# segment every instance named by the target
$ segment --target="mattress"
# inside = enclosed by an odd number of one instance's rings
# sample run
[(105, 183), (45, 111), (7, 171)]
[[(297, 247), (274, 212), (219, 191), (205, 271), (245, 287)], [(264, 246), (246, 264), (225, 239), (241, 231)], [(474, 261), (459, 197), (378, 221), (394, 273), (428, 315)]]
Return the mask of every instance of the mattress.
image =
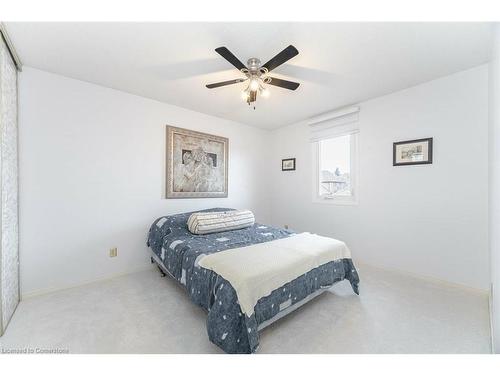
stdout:
[[(147, 244), (160, 260), (165, 268), (186, 290), (192, 302), (208, 311), (207, 328), (209, 339), (227, 353), (253, 353), (258, 349), (259, 343), (258, 327), (292, 306), (299, 303), (321, 289), (329, 288), (335, 283), (344, 279), (349, 280), (355, 293), (358, 293), (359, 277), (351, 259), (341, 259), (324, 264), (283, 285), (258, 301), (253, 313), (250, 317), (242, 313), (236, 293), (229, 282), (215, 272), (200, 267), (199, 262), (206, 255), (222, 251), (285, 238), (295, 234), (291, 231), (256, 223), (250, 227), (236, 230), (202, 235), (194, 235), (187, 229), (187, 221), (191, 212), (160, 217), (151, 225)], [(218, 208), (203, 211), (226, 211), (231, 209), (225, 208)]]

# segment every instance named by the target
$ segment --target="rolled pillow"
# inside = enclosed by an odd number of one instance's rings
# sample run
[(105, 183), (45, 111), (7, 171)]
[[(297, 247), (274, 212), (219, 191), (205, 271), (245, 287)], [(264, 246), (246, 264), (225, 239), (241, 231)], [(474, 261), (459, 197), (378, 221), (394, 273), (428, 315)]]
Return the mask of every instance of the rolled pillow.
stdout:
[(233, 211), (211, 212), (197, 212), (190, 215), (187, 223), (189, 231), (194, 234), (205, 234), (241, 229), (254, 225), (255, 221), (254, 214), (249, 210), (231, 210)]

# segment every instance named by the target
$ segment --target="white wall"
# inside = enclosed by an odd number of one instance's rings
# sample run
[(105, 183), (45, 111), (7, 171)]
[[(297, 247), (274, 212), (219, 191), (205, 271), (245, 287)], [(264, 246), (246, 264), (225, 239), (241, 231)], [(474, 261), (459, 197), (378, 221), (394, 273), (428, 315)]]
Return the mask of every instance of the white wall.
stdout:
[[(488, 66), (481, 66), (389, 95), (361, 103), (359, 148), (360, 152), (359, 204), (354, 207), (312, 203), (311, 183), (312, 165), (307, 125), (300, 123), (269, 132), (110, 89), (29, 68), (20, 73), (19, 127), (20, 193), (20, 234), (21, 282), (23, 295), (70, 286), (147, 267), (146, 235), (150, 224), (158, 216), (209, 207), (247, 207), (254, 210), (259, 221), (332, 236), (347, 241), (357, 261), (401, 270), (486, 290), (489, 284), (488, 239)], [(165, 181), (165, 127), (166, 123), (230, 137), (230, 166), (229, 197), (225, 199), (164, 200)], [(434, 136), (434, 164), (425, 166), (392, 167), (392, 141)], [(297, 172), (280, 172), (280, 158), (297, 157)], [(108, 258), (109, 247), (118, 247), (118, 258)]]
[[(212, 207), (245, 207), (254, 210), (259, 221), (269, 221), (270, 215), (266, 192), (267, 132), (236, 123), (110, 89), (25, 67), (19, 78), (19, 97), (20, 242), (21, 282), (23, 295), (70, 286), (135, 270), (148, 265), (149, 259), (145, 243), (149, 226), (155, 218), (168, 214)], [(229, 179), (229, 197), (224, 199), (163, 200), (165, 188), (165, 124), (178, 126), (224, 136), (230, 138)], [(108, 258), (109, 247), (118, 247), (118, 258)]]
[[(299, 123), (273, 131), (273, 167), (272, 224), (279, 226), (286, 224), (299, 231), (310, 231), (344, 240), (351, 249), (355, 260), (486, 290), (489, 284), (488, 239), (488, 66), (485, 65), (361, 103), (359, 147), (359, 205), (347, 206), (312, 203), (312, 163), (307, 124)], [(433, 165), (392, 167), (392, 142), (425, 137), (434, 137), (434, 161)], [(280, 172), (280, 158), (297, 157), (297, 170), (293, 172)]]
[(489, 98), (490, 120), (490, 133), (489, 137), (490, 143), (489, 151), (490, 161), (490, 171), (489, 175), (490, 179), (489, 189), (490, 209), (490, 219), (489, 223), (490, 233), (490, 253), (491, 275), (492, 291), (490, 313), (492, 318), (493, 328), (492, 332), (494, 351), (500, 354), (500, 228), (500, 123), (500, 27), (497, 23), (494, 30), (492, 57), (490, 64), (490, 94)]

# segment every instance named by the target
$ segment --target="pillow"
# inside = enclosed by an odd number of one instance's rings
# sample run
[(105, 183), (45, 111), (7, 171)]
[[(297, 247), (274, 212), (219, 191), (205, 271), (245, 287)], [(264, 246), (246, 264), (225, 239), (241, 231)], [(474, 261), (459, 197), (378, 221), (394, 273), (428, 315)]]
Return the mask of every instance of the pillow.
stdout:
[(212, 212), (197, 212), (190, 215), (187, 223), (189, 231), (194, 234), (206, 234), (232, 230), (245, 228), (254, 225), (255, 221), (254, 214), (249, 210), (230, 210), (232, 211)]

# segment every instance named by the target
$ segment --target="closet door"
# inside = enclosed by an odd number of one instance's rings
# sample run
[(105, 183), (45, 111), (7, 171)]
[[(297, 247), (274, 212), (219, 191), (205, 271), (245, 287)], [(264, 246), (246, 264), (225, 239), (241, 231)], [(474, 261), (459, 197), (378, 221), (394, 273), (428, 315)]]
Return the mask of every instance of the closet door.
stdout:
[(0, 336), (2, 335), (14, 312), (19, 302), (19, 267), (18, 244), (18, 163), (17, 140), (17, 70), (5, 42), (0, 35), (0, 301)]

